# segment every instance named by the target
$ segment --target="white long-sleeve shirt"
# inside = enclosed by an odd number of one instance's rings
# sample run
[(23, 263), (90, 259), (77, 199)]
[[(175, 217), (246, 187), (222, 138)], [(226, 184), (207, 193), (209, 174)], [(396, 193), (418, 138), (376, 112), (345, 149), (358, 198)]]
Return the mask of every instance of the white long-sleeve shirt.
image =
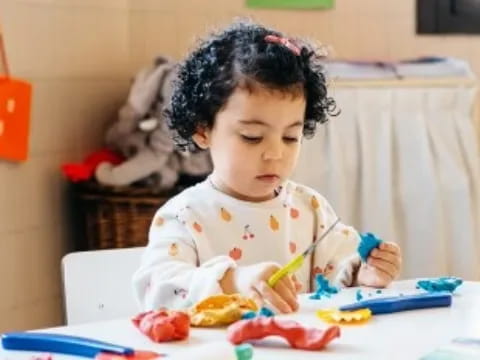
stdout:
[[(249, 202), (236, 199), (214, 188), (210, 181), (206, 180), (184, 191), (171, 199), (156, 212), (149, 231), (149, 242), (143, 255), (140, 267), (134, 275), (133, 282), (136, 296), (144, 311), (164, 307), (175, 309), (185, 308), (209, 296), (223, 292), (218, 282), (229, 268), (268, 261), (283, 265), (302, 252), (336, 220), (337, 216), (327, 201), (313, 189), (286, 180), (275, 198), (262, 202)], [(323, 239), (296, 275), (305, 290), (312, 289), (314, 274), (321, 273), (336, 285), (351, 286), (360, 263), (356, 250), (359, 242), (359, 234), (352, 228), (339, 223), (329, 235)]]

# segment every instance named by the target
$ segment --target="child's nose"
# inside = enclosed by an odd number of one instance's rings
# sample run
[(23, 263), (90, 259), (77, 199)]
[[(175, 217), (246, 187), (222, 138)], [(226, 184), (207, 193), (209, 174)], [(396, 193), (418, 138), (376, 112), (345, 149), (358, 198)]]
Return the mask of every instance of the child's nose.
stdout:
[(263, 160), (278, 160), (282, 159), (283, 155), (283, 146), (280, 142), (269, 143), (268, 145), (265, 149), (263, 153)]

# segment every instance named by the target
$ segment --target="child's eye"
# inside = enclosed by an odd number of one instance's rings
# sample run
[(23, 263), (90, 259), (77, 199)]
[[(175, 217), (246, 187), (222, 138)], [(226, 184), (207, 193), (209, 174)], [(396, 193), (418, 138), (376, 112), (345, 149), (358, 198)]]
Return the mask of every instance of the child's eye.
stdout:
[(252, 144), (260, 143), (262, 141), (262, 137), (249, 136), (245, 135), (241, 135), (241, 138), (245, 141), (249, 143), (254, 143)]
[(283, 140), (287, 143), (294, 143), (298, 142), (298, 138), (294, 137), (284, 137)]

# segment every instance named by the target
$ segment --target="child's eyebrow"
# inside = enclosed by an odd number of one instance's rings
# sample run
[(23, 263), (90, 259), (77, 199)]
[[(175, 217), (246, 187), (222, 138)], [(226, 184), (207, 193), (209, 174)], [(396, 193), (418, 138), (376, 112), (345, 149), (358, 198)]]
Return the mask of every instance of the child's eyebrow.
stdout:
[[(268, 127), (270, 127), (270, 125), (260, 120), (256, 119), (253, 119), (249, 120), (240, 120), (239, 122), (244, 125), (258, 125)], [(301, 120), (297, 121), (286, 127), (289, 128), (296, 127), (305, 125), (304, 124), (303, 121), (299, 121)]]

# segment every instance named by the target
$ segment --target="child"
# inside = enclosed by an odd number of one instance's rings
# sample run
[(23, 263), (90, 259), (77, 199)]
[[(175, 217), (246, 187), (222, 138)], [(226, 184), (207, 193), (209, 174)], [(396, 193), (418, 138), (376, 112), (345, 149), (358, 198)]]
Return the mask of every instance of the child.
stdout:
[(298, 309), (297, 292), (312, 290), (312, 279), (317, 272), (323, 274), (336, 285), (348, 286), (357, 285), (385, 287), (398, 275), (401, 261), (400, 251), (397, 245), (385, 242), (372, 252), (367, 262), (362, 264), (357, 253), (359, 234), (352, 228), (340, 223), (320, 243), (295, 276), (286, 276), (272, 288), (266, 282), (272, 274), (296, 255), (302, 252), (334, 222), (337, 217), (328, 202), (314, 190), (288, 180), (295, 166), (303, 137), (312, 137), (318, 123), (324, 123), (335, 107), (332, 99), (328, 97), (319, 54), (307, 43), (288, 39), (278, 32), (250, 22), (239, 21), (204, 41), (185, 61), (180, 67), (170, 107), (166, 112), (177, 143), (181, 146), (209, 149), (215, 168), (207, 180), (176, 195), (155, 214), (149, 233), (149, 242), (134, 280), (136, 294), (144, 310), (160, 308), (184, 308), (208, 296), (220, 293), (240, 293), (266, 303), (284, 314)]

